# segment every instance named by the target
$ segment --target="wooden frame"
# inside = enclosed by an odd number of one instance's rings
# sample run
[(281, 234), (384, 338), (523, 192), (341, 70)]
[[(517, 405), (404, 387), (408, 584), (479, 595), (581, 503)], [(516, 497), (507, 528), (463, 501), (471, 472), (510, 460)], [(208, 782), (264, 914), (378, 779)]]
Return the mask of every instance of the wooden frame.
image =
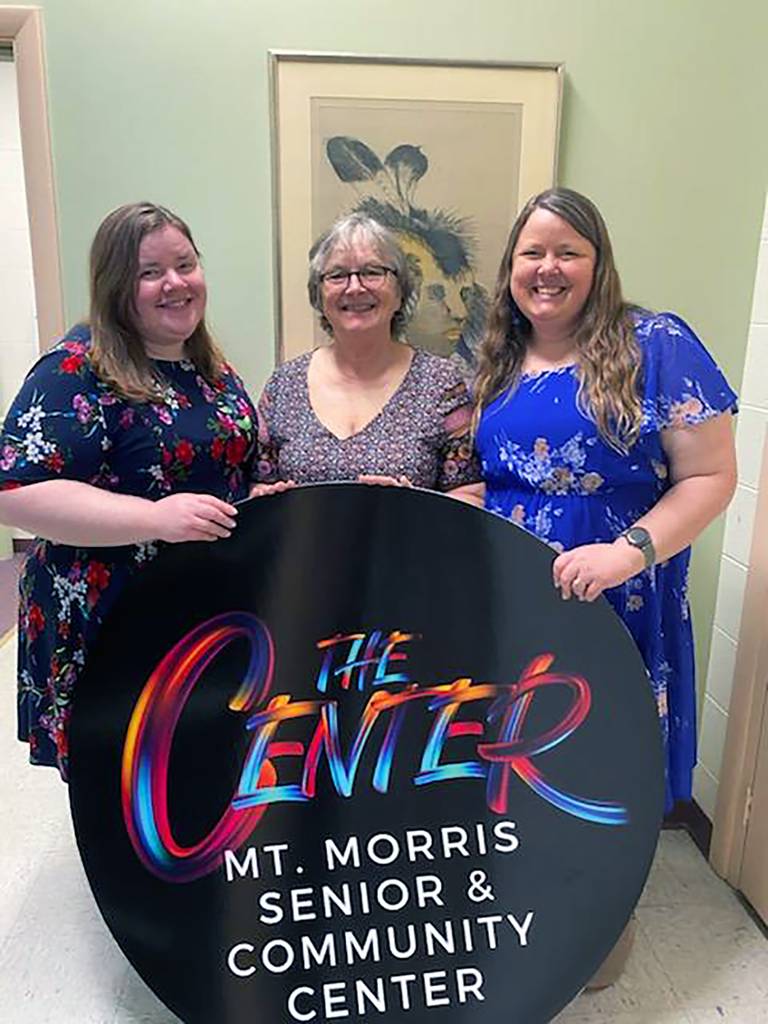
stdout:
[[(467, 358), (479, 330), (508, 231), (520, 206), (529, 196), (555, 183), (563, 73), (563, 65), (471, 63), (424, 61), (354, 55), (270, 51), (274, 212), (277, 360), (297, 355), (322, 340), (306, 298), (307, 254), (314, 239), (340, 214), (362, 208), (394, 228), (402, 245), (423, 272), (419, 304), (409, 330), (410, 341), (440, 350), (423, 341), (439, 313), (443, 318), (433, 332), (436, 345), (452, 346)], [(439, 252), (432, 241), (439, 233), (446, 245)], [(433, 299), (430, 322), (425, 304), (428, 292)]]
[(37, 7), (0, 7), (0, 38), (12, 40), (17, 74), (20, 129), (27, 201), (38, 326), (38, 343), (41, 350), (64, 331), (64, 319), (54, 182), (47, 105), (47, 89), (44, 58), (42, 12)]
[(739, 888), (749, 816), (750, 790), (754, 774), (766, 700), (766, 674), (768, 670), (768, 635), (765, 628), (765, 610), (768, 605), (768, 532), (758, 525), (768, 523), (768, 439), (764, 444), (758, 498), (738, 644), (731, 701), (717, 797), (710, 855), (710, 861), (717, 872), (735, 887)]

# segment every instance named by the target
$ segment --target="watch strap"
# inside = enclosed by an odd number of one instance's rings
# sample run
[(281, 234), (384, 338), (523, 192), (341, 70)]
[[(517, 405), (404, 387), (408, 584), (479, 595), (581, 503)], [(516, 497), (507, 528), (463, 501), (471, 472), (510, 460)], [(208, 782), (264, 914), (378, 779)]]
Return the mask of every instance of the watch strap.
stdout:
[(643, 527), (639, 526), (632, 526), (621, 532), (620, 536), (624, 537), (629, 544), (642, 552), (645, 562), (645, 567), (649, 568), (656, 562), (656, 554), (652, 539), (649, 532)]

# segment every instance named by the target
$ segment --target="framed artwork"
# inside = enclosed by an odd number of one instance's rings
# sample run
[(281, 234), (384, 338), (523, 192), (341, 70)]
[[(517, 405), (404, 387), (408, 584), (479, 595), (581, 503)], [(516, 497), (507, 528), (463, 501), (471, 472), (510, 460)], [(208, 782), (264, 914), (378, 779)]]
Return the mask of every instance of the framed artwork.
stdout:
[(407, 333), (412, 343), (471, 365), (511, 223), (527, 197), (555, 184), (563, 74), (563, 65), (465, 63), (270, 51), (273, 167), (277, 357), (281, 362), (321, 343), (325, 337), (307, 300), (308, 253), (314, 240), (341, 214), (365, 211), (394, 231), (415, 272), (419, 286), (419, 300)]

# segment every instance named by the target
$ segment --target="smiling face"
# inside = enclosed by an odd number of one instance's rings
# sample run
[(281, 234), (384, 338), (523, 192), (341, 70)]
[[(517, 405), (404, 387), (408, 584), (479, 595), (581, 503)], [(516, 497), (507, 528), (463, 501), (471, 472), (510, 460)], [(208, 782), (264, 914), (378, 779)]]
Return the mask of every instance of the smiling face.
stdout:
[(189, 239), (176, 227), (167, 225), (146, 235), (140, 243), (138, 259), (139, 267), (134, 301), (138, 329), (148, 355), (153, 358), (178, 359), (183, 355), (185, 341), (192, 335), (204, 316), (206, 300), (206, 284), (197, 254)]
[(549, 336), (558, 335), (566, 336), (573, 331), (591, 291), (594, 275), (596, 251), (593, 245), (562, 218), (547, 210), (536, 208), (520, 232), (513, 254), (510, 281), (510, 292), (519, 309), (531, 323), (534, 333), (546, 331)]
[[(388, 272), (384, 277), (363, 283), (357, 274), (338, 283), (324, 279), (321, 286), (322, 312), (331, 325), (334, 335), (347, 332), (372, 332), (381, 331), (388, 339), (391, 335), (391, 321), (401, 304), (401, 295), (396, 275)], [(337, 271), (361, 270), (367, 267), (386, 267), (390, 266), (371, 243), (360, 238), (354, 240), (350, 246), (335, 249), (330, 253), (323, 271), (324, 275)]]

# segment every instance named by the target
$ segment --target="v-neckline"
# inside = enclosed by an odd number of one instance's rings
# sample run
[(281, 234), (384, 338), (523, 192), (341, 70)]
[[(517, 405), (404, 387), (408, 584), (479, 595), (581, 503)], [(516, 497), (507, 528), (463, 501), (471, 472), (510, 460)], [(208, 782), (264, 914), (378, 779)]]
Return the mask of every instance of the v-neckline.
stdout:
[(341, 437), (326, 424), (321, 419), (315, 410), (311, 400), (309, 385), (309, 369), (313, 353), (309, 354), (303, 376), (304, 392), (305, 400), (311, 416), (320, 427), (340, 444), (345, 443), (359, 437), (368, 431), (376, 421), (380, 419), (402, 392), (412, 373), (418, 357), (418, 350), (409, 345), (412, 351), (412, 356), (406, 371), (398, 385), (379, 410), (360, 429), (345, 437)]

